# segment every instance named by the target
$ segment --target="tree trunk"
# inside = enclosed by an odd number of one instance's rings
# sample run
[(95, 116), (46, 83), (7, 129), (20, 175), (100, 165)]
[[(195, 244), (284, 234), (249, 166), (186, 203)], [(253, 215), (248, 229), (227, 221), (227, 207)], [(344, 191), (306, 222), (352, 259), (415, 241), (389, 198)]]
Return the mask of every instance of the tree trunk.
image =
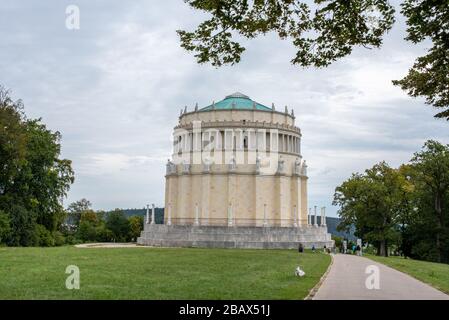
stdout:
[(381, 240), (380, 243), (378, 251), (378, 254), (379, 256), (388, 257), (387, 241), (385, 240)]

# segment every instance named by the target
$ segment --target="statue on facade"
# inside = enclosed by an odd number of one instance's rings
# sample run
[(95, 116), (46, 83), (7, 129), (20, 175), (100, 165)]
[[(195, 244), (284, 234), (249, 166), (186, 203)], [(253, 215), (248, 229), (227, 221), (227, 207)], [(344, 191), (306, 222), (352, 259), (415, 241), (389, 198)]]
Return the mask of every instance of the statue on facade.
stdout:
[(230, 160), (229, 167), (229, 171), (235, 171), (236, 169), (236, 161), (234, 156), (232, 156)]
[(166, 165), (166, 174), (169, 175), (175, 173), (176, 173), (176, 166), (169, 158)]
[(257, 155), (256, 160), (256, 173), (258, 174), (260, 173), (261, 163), (261, 159), (259, 155)]
[(304, 177), (305, 176), (307, 175), (307, 165), (305, 159), (303, 162), (301, 173)]
[(184, 161), (183, 164), (183, 173), (189, 173), (190, 171), (190, 163), (189, 163), (186, 161)]
[(209, 158), (210, 157), (206, 157), (203, 162), (203, 172), (210, 172), (211, 164), (211, 162)]
[(294, 168), (294, 172), (295, 174), (300, 175), (301, 173), (301, 161), (299, 157), (297, 157), (295, 161)]
[(280, 156), (278, 162), (278, 173), (284, 173), (284, 161), (282, 157), (283, 156)]

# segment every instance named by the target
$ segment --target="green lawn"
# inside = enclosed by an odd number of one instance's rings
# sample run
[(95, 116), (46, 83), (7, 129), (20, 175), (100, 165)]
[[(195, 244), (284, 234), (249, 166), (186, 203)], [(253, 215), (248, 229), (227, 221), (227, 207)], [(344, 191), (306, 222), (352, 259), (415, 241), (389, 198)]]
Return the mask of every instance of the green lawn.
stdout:
[[(318, 281), (330, 263), (330, 257), (326, 254), (306, 252), (299, 257), (297, 250), (259, 250), (172, 248), (77, 248), (68, 246), (53, 248), (0, 248), (0, 299), (303, 299)], [(65, 286), (66, 277), (65, 270), (68, 265), (77, 265), (80, 270), (80, 290), (68, 290)], [(294, 277), (294, 270), (298, 264), (305, 270), (306, 276), (302, 278)]]
[(409, 258), (405, 259), (401, 257), (377, 257), (379, 256), (366, 255), (366, 257), (408, 274), (419, 280), (420, 280), (444, 292), (449, 294), (449, 265), (447, 264), (429, 262), (410, 259)]

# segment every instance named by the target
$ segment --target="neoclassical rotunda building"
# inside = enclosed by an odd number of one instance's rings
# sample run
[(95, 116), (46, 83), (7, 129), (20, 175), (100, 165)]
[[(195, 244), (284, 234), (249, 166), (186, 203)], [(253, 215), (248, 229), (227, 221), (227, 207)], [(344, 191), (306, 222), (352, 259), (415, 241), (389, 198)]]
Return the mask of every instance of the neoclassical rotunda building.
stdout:
[(154, 211), (150, 218), (148, 212), (144, 230), (137, 242), (144, 245), (161, 246), (234, 247), (257, 248), (297, 248), (300, 242), (307, 247), (333, 246), (325, 225), (324, 208), (320, 209), (322, 225), (317, 225), (316, 210), (312, 225), (307, 200), (307, 166), (301, 155), (301, 129), (296, 126), (293, 110), (276, 110), (274, 106), (269, 107), (259, 103), (240, 93), (235, 93), (200, 109), (197, 104), (191, 112), (185, 108), (180, 113), (178, 125), (173, 130), (173, 153), (166, 166), (164, 224), (155, 224)]

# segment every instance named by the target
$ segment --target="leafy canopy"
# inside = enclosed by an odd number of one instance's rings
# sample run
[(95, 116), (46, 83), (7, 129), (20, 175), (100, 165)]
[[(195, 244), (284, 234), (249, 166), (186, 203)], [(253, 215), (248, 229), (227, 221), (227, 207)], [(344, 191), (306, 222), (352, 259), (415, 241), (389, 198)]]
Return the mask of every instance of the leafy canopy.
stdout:
[[(193, 31), (178, 30), (181, 46), (188, 51), (193, 52), (198, 63), (210, 63), (214, 66), (231, 65), (239, 62), (245, 48), (238, 39), (252, 39), (270, 32), (276, 33), (280, 39), (291, 41), (297, 51), (291, 60), (292, 64), (304, 67), (325, 67), (337, 60), (350, 54), (354, 47), (377, 48), (381, 46), (383, 37), (392, 27), (395, 21), (395, 10), (388, 0), (252, 0), (184, 0), (190, 7), (208, 13), (211, 17), (205, 20)], [(399, 86), (414, 98), (420, 96), (426, 98), (426, 103), (442, 110), (435, 117), (449, 119), (449, 0), (404, 0), (401, 4), (401, 13), (406, 17), (407, 31), (405, 39), (415, 44), (430, 40), (431, 46), (426, 55), (418, 58), (406, 76), (400, 80), (394, 80), (393, 84)]]
[(213, 17), (201, 23), (195, 31), (189, 32), (182, 30), (177, 31), (181, 40), (181, 46), (187, 50), (194, 52), (199, 63), (209, 62), (215, 66), (238, 63), (245, 48), (239, 43), (232, 39), (236, 35), (249, 39), (274, 31), (282, 39), (290, 39), (297, 50), (296, 56), (292, 58), (291, 63), (303, 66), (325, 67), (334, 61), (351, 53), (354, 46), (379, 47), (382, 42), (382, 35), (389, 30), (394, 22), (394, 8), (385, 0), (334, 1), (316, 0), (314, 9), (304, 1), (292, 0), (277, 1), (271, 0), (185, 0), (191, 7), (210, 13)]

